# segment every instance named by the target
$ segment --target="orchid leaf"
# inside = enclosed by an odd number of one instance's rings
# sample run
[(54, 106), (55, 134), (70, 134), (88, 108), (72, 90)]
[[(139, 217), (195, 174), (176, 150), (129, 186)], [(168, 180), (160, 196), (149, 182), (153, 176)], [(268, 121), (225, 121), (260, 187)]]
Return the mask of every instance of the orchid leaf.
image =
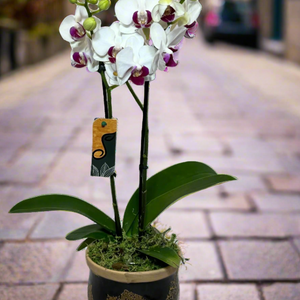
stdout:
[(77, 251), (80, 251), (84, 249), (92, 243), (95, 239), (91, 238), (88, 238), (82, 242), (77, 248)]
[(67, 195), (53, 194), (48, 195), (43, 195), (36, 197), (27, 199), (20, 202), (13, 207), (10, 211), (10, 213), (27, 213), (31, 212), (54, 211), (65, 211), (74, 212), (82, 215), (88, 218), (93, 221), (104, 229), (112, 233), (115, 233), (115, 222), (108, 216), (96, 207), (78, 198)]
[(103, 227), (98, 225), (99, 224), (91, 224), (93, 225), (88, 225), (77, 229), (67, 234), (66, 239), (69, 240), (79, 240), (84, 238), (91, 237), (92, 234), (99, 233), (103, 234), (108, 235), (108, 233), (103, 231)]
[[(190, 194), (207, 188), (227, 181), (237, 180), (236, 178), (229, 175), (217, 174), (211, 167), (199, 162), (184, 162), (170, 167), (152, 176), (147, 182), (147, 198), (145, 220), (145, 225), (147, 226), (153, 221), (168, 207), (180, 199)], [(130, 236), (138, 234), (139, 193), (138, 188), (131, 198), (126, 208), (123, 220), (123, 228), (128, 236)]]
[(157, 246), (147, 250), (137, 250), (140, 252), (147, 255), (155, 258), (175, 268), (178, 268), (180, 265), (181, 259), (177, 252), (173, 249), (168, 247), (161, 247)]

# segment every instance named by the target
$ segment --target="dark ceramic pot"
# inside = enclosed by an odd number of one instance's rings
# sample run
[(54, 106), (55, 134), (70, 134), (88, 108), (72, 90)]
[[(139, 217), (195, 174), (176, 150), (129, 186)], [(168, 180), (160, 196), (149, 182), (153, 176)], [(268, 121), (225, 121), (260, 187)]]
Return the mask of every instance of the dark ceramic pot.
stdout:
[(90, 269), (89, 283), (88, 288), (88, 299), (91, 300), (179, 300), (179, 292), (178, 269), (168, 266), (168, 267), (153, 271), (141, 272), (122, 272), (106, 269), (96, 264), (86, 255), (87, 264)]

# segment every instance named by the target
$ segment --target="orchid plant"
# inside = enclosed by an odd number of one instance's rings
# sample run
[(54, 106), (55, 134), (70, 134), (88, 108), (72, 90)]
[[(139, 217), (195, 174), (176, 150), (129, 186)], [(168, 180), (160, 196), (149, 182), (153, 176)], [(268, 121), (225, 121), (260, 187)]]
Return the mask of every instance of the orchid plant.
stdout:
[[(116, 195), (115, 180), (115, 174), (110, 177), (111, 190), (114, 213), (114, 220), (97, 208), (80, 199), (66, 195), (44, 195), (24, 200), (13, 207), (10, 212), (15, 213), (60, 210), (72, 211), (83, 215), (92, 220), (93, 224), (78, 229), (65, 236), (69, 240), (75, 240), (86, 239), (78, 246), (78, 251), (97, 240), (110, 241), (117, 238), (121, 240), (125, 236), (138, 236), (142, 237), (146, 230), (163, 211), (180, 199), (190, 194), (227, 181), (236, 180), (232, 176), (216, 173), (211, 167), (199, 162), (185, 162), (170, 167), (156, 174), (147, 180), (149, 131), (148, 124), (149, 91), (150, 83), (155, 79), (157, 70), (165, 72), (178, 65), (178, 55), (184, 39), (190, 39), (194, 37), (198, 26), (197, 19), (201, 10), (201, 4), (197, 0), (119, 0), (115, 5), (115, 15), (117, 20), (109, 26), (101, 26), (101, 20), (95, 15), (110, 8), (110, 0), (70, 0), (76, 7), (75, 14), (66, 17), (62, 22), (59, 29), (62, 38), (71, 44), (71, 65), (76, 68), (86, 68), (90, 72), (99, 72), (102, 79), (105, 118), (113, 118), (111, 93), (114, 89), (125, 84), (141, 109), (143, 116), (141, 139), (140, 166), (139, 186), (129, 201), (121, 223)], [(178, 267), (181, 260), (180, 254), (173, 249), (163, 246), (139, 250), (146, 255), (158, 259), (171, 266)], [(144, 104), (140, 101), (130, 83), (144, 86)]]

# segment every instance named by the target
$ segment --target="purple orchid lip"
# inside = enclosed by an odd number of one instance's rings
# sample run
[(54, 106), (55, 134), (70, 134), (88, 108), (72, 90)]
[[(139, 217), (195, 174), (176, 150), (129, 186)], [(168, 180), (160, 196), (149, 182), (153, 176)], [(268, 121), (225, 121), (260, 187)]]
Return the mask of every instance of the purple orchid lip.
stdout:
[(111, 63), (115, 63), (116, 62), (116, 58), (117, 54), (124, 48), (118, 48), (113, 46), (109, 48), (108, 52), (109, 60)]
[(82, 68), (86, 66), (87, 64), (87, 56), (83, 53), (75, 52), (72, 57), (73, 57), (73, 61), (71, 63), (72, 66), (78, 68)]
[(175, 61), (172, 54), (165, 53), (163, 57), (163, 58), (165, 62), (167, 67), (176, 67), (178, 64), (179, 63)]
[(187, 38), (194, 38), (196, 34), (198, 27), (198, 22), (196, 21), (191, 24), (184, 27), (188, 28), (187, 29), (187, 31), (186, 31), (184, 36)]
[(175, 18), (175, 9), (173, 7), (169, 6), (168, 6), (165, 11), (161, 18), (162, 21), (169, 23), (169, 22), (173, 22)]
[(147, 28), (151, 26), (152, 20), (152, 16), (150, 11), (146, 10), (147, 11), (138, 11), (134, 12), (132, 19), (134, 23), (136, 28)]
[(70, 34), (73, 40), (76, 41), (77, 41), (83, 38), (86, 34), (86, 32), (83, 26), (79, 23), (76, 24), (76, 25), (70, 28)]
[(131, 73), (132, 73), (130, 79), (134, 84), (139, 85), (143, 85), (145, 81), (145, 77), (149, 75), (149, 69), (147, 67), (143, 66), (139, 71), (137, 68), (138, 67), (134, 67)]

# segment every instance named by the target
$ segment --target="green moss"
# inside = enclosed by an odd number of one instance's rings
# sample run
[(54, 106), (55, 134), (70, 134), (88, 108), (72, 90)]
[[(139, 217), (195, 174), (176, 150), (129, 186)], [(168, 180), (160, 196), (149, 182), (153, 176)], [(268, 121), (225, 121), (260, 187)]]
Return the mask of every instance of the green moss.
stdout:
[[(162, 232), (153, 227), (149, 227), (141, 238), (137, 236), (129, 237), (124, 234), (123, 239), (118, 238), (108, 243), (102, 240), (98, 240), (89, 245), (88, 252), (89, 257), (97, 264), (105, 268), (115, 270), (133, 272), (156, 270), (167, 266), (166, 264), (159, 260), (145, 255), (137, 250), (145, 250), (157, 246), (163, 246), (173, 248), (177, 253), (181, 253), (179, 245), (175, 234), (169, 235), (167, 234), (170, 230)], [(186, 261), (182, 257), (183, 262)]]

